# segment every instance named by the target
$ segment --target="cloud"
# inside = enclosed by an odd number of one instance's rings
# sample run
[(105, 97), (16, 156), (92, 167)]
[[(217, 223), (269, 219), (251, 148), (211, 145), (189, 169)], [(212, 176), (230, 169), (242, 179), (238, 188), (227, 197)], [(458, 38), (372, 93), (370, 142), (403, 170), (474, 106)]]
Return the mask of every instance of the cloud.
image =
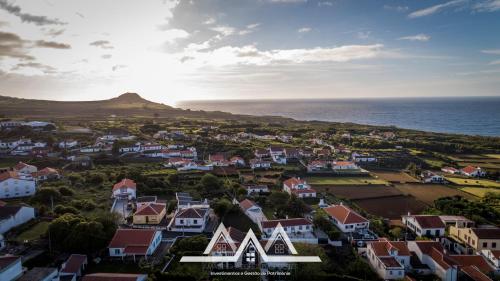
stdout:
[(500, 9), (500, 0), (489, 0), (481, 2), (475, 4), (473, 7), (473, 9), (479, 12), (490, 12), (499, 11)]
[(89, 45), (97, 47), (104, 49), (113, 49), (114, 47), (110, 45), (110, 42), (106, 40), (99, 40), (89, 43)]
[(81, 18), (85, 18), (85, 17), (82, 13), (76, 12), (74, 13)]
[(52, 19), (45, 16), (40, 16), (34, 15), (27, 13), (23, 13), (21, 8), (20, 7), (13, 4), (11, 4), (6, 0), (0, 0), (0, 9), (2, 9), (15, 16), (20, 17), (21, 21), (29, 23), (33, 23), (36, 25), (63, 25), (67, 23), (62, 22), (58, 19)]
[(44, 33), (49, 36), (54, 37), (58, 36), (64, 33), (65, 31), (65, 29), (50, 29)]
[(245, 29), (239, 31), (238, 34), (241, 35), (245, 35), (254, 32), (260, 25), (260, 23), (255, 23), (247, 25)]
[(446, 2), (445, 3), (432, 6), (424, 9), (418, 10), (413, 12), (408, 15), (409, 18), (417, 18), (431, 15), (437, 13), (449, 8), (454, 7), (461, 5), (462, 5), (468, 2), (468, 0), (454, 0)]
[(308, 1), (306, 0), (269, 0), (269, 2), (274, 3), (304, 3)]
[(26, 63), (20, 63), (16, 64), (12, 69), (11, 67), (11, 71), (14, 71), (19, 70), (23, 68), (34, 68), (40, 70), (46, 74), (53, 73), (55, 72), (55, 68), (52, 67), (44, 64), (33, 62), (30, 62)]
[(112, 71), (114, 72), (120, 69), (127, 68), (127, 66), (125, 65), (115, 65), (112, 67)]
[(493, 61), (492, 61), (488, 64), (491, 65), (500, 65), (500, 60), (495, 60)]
[(371, 31), (360, 31), (357, 33), (357, 37), (360, 39), (368, 39), (370, 36), (371, 35)]
[(492, 49), (488, 50), (482, 50), (481, 52), (485, 54), (500, 55), (500, 49)]
[(185, 39), (189, 37), (190, 35), (188, 32), (182, 29), (168, 29), (170, 30), (165, 30), (165, 32), (163, 33), (166, 37), (166, 42), (167, 44), (171, 44), (180, 39)]
[(277, 49), (266, 51), (257, 49), (254, 45), (250, 45), (239, 47), (226, 46), (209, 51), (201, 52), (193, 52), (187, 56), (191, 59), (187, 60), (194, 63), (199, 62), (205, 65), (217, 66), (232, 65), (260, 65), (283, 64), (324, 63), (328, 63), (347, 62), (355, 60), (367, 59), (388, 56), (383, 50), (384, 46), (380, 44), (372, 45), (348, 45), (339, 47), (325, 48), (320, 47), (308, 49)]
[(202, 23), (206, 25), (211, 25), (216, 23), (216, 19), (212, 17), (209, 18)]
[(26, 41), (20, 38), (17, 34), (6, 32), (0, 31), (0, 59), (5, 58), (15, 58), (27, 60), (32, 60), (35, 58), (27, 54), (25, 47)]
[(328, 1), (320, 1), (319, 3), (318, 1), (318, 6), (321, 7), (327, 7), (325, 6), (329, 7), (333, 6), (333, 3)]
[(398, 6), (384, 5), (384, 9), (387, 10), (389, 10), (399, 12), (405, 12), (409, 10), (409, 7), (407, 6)]
[(307, 27), (303, 27), (297, 30), (298, 33), (307, 33), (313, 30), (311, 29), (313, 28)]
[(110, 54), (105, 54), (100, 57), (103, 59), (108, 59), (112, 58), (112, 55)]
[(229, 36), (235, 33), (236, 29), (232, 27), (228, 26), (217, 26), (210, 29), (217, 32), (226, 37), (227, 36)]
[(424, 42), (431, 40), (431, 36), (424, 34), (416, 34), (418, 35), (406, 36), (398, 38), (398, 40), (419, 41)]
[(71, 45), (63, 43), (54, 42), (50, 41), (39, 40), (35, 41), (35, 46), (38, 47), (45, 48), (64, 49), (70, 49), (71, 47)]

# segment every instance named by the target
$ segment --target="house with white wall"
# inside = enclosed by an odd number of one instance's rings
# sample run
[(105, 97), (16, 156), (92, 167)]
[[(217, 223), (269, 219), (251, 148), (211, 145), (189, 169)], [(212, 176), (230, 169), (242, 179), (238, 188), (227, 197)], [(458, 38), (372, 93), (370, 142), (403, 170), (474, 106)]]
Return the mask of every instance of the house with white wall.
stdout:
[(427, 265), (432, 273), (439, 277), (442, 281), (456, 281), (458, 274), (458, 266), (456, 262), (444, 253), (444, 249), (440, 243), (435, 241), (408, 241), (407, 245), (409, 250), (414, 253), (421, 263)]
[(372, 268), (376, 271), (380, 278), (386, 280), (403, 279), (405, 275), (405, 270), (410, 268), (410, 262), (411, 254), (405, 242), (401, 241), (392, 241), (382, 240), (380, 241), (369, 242), (367, 245), (367, 258)]
[(36, 191), (36, 183), (34, 179), (29, 175), (19, 173), (15, 171), (7, 171), (0, 174), (0, 199), (5, 198), (10, 198), (25, 197), (34, 195)]
[(13, 228), (23, 224), (35, 218), (35, 211), (33, 207), (20, 205), (12, 206), (5, 205), (0, 207), (0, 234), (4, 234)]
[(23, 162), (20, 162), (14, 166), (12, 170), (16, 171), (21, 174), (30, 175), (37, 172), (38, 170), (38, 168), (36, 166), (27, 164)]
[(286, 219), (282, 219), (261, 221), (260, 229), (262, 230), (263, 238), (269, 238), (272, 234), (277, 226), (280, 224), (289, 237), (292, 242), (298, 242), (314, 244), (318, 244), (318, 237), (314, 234), (313, 223), (309, 220), (305, 218), (288, 218)]
[(347, 233), (368, 230), (370, 224), (369, 220), (365, 218), (350, 208), (346, 206), (342, 204), (337, 205), (333, 205), (323, 209), (328, 215), (331, 220), (342, 232)]
[(265, 215), (262, 210), (262, 208), (253, 201), (248, 199), (245, 199), (238, 203), (240, 207), (247, 216), (256, 224), (260, 227), (262, 221), (266, 221), (267, 219)]
[(305, 180), (298, 178), (293, 177), (283, 182), (283, 190), (291, 195), (291, 194), (295, 194), (297, 197), (302, 198), (315, 198), (316, 196), (316, 190), (311, 187)]
[(210, 209), (205, 208), (193, 207), (187, 207), (189, 208), (179, 209), (178, 208), (168, 226), (168, 230), (172, 231), (183, 232), (202, 233), (205, 229), (206, 225), (209, 220)]
[(0, 280), (5, 281), (11, 281), (16, 280), (23, 274), (23, 270), (22, 266), (21, 257), (17, 256), (7, 255), (3, 255), (5, 256), (0, 256)]
[(133, 180), (124, 178), (119, 182), (114, 185), (112, 191), (112, 198), (126, 198), (130, 200), (136, 198), (136, 192), (137, 186), (136, 184)]
[(431, 215), (408, 215), (402, 217), (402, 221), (406, 228), (412, 231), (416, 236), (421, 237), (441, 237), (445, 235), (445, 230), (446, 226), (439, 216)]
[(110, 257), (118, 257), (123, 258), (132, 256), (135, 262), (136, 256), (147, 258), (152, 255), (161, 243), (162, 237), (162, 231), (151, 229), (117, 229), (108, 247)]

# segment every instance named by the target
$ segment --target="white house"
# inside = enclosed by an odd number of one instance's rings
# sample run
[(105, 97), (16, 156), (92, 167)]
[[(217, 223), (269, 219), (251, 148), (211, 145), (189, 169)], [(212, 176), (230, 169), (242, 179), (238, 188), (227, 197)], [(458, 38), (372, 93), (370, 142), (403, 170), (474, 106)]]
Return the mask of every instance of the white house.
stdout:
[(230, 163), (231, 161), (232, 165), (239, 166), (245, 166), (245, 161), (242, 157), (238, 156), (234, 156), (230, 158)]
[(263, 193), (268, 193), (269, 191), (269, 189), (267, 185), (249, 185), (245, 186), (245, 187), (247, 191), (247, 195)]
[(352, 160), (357, 163), (363, 162), (367, 163), (372, 162), (376, 162), (377, 160), (378, 159), (374, 156), (367, 154), (361, 154), (354, 152), (351, 156)]
[(78, 141), (70, 139), (68, 140), (66, 140), (59, 142), (58, 147), (62, 149), (68, 149), (73, 148), (78, 146)]
[(335, 170), (356, 170), (360, 168), (353, 162), (349, 161), (348, 161), (335, 161), (332, 165), (332, 169)]
[(272, 162), (259, 159), (251, 159), (250, 162), (250, 167), (253, 169), (266, 169), (271, 168), (271, 163)]
[(17, 205), (19, 206), (8, 206), (0, 206), (0, 234), (4, 234), (13, 228), (23, 224), (35, 218), (35, 212), (33, 207), (25, 206)]
[(486, 173), (481, 167), (468, 166), (463, 168), (460, 171), (463, 175), (471, 177), (483, 177), (487, 174)]
[(410, 260), (411, 254), (405, 242), (401, 241), (389, 241), (383, 240), (381, 241), (368, 242), (367, 247), (367, 258), (372, 268), (376, 271), (380, 278), (386, 280), (403, 279), (405, 275), (405, 269), (410, 268)]
[(297, 197), (302, 198), (310, 197), (312, 198), (316, 197), (316, 192), (310, 185), (306, 183), (306, 181), (299, 178), (297, 178), (293, 177), (283, 182), (283, 190), (288, 193), (291, 194), (295, 194)]
[(43, 181), (47, 180), (60, 179), (61, 177), (60, 173), (55, 169), (53, 168), (47, 167), (35, 173), (34, 176), (38, 181)]
[(443, 183), (445, 182), (445, 178), (443, 176), (427, 170), (428, 171), (423, 171), (420, 176), (420, 177), (424, 183)]
[(482, 249), (484, 250), (481, 250), (480, 254), (485, 257), (488, 261), (496, 270), (496, 271), (500, 271), (500, 250)]
[(261, 207), (259, 206), (254, 202), (248, 199), (246, 199), (238, 203), (240, 207), (246, 215), (255, 223), (259, 226), (261, 226), (261, 222), (267, 220), (267, 219), (263, 212)]
[(20, 162), (14, 166), (12, 170), (16, 171), (21, 174), (30, 175), (37, 172), (38, 170), (38, 168), (36, 166), (27, 164), (23, 162)]
[(178, 209), (169, 224), (167, 228), (171, 231), (200, 233), (203, 232), (209, 219), (209, 215), (210, 209), (193, 207), (182, 209)]
[[(458, 268), (457, 264), (445, 254), (442, 246), (439, 242), (433, 241), (408, 241), (407, 245), (410, 252), (414, 252), (422, 264), (427, 265), (432, 273), (438, 276), (441, 280), (448, 281), (457, 281)], [(418, 274), (418, 268), (417, 271)]]
[(457, 169), (452, 167), (445, 167), (441, 168), (441, 170), (442, 171), (449, 174), (459, 174), (460, 172), (461, 171)]
[(112, 193), (112, 198), (127, 198), (128, 200), (135, 199), (136, 197), (136, 184), (133, 180), (125, 178), (121, 181), (117, 183), (113, 186)]
[(83, 274), (83, 272), (88, 264), (88, 260), (86, 255), (76, 254), (72, 254), (61, 266), (60, 273), (59, 271), (60, 276), (72, 276), (75, 280), (80, 278)]
[(147, 257), (153, 254), (160, 244), (162, 239), (162, 231), (151, 229), (117, 229), (113, 238), (108, 246), (109, 254), (112, 257), (119, 257), (123, 258), (127, 256), (133, 256), (135, 261), (136, 256), (144, 256), (147, 260)]
[(404, 225), (419, 237), (427, 236), (428, 237), (441, 237), (445, 235), (445, 230), (446, 226), (445, 225), (439, 216), (431, 215), (408, 215), (402, 217), (402, 221)]
[(23, 274), (23, 270), (22, 266), (21, 257), (9, 255), (3, 255), (5, 256), (0, 256), (0, 280), (4, 281), (11, 281), (16, 280)]
[(15, 171), (7, 171), (0, 174), (0, 198), (10, 198), (31, 196), (35, 194), (36, 190), (36, 183), (34, 179), (30, 176), (25, 175), (19, 173)]
[(292, 218), (288, 219), (282, 219), (261, 221), (260, 225), (264, 238), (269, 238), (279, 223), (281, 225), (289, 237), (292, 242), (300, 242), (314, 244), (318, 244), (318, 239), (314, 232), (313, 226), (312, 222), (305, 218)]
[(348, 207), (342, 204), (338, 205), (334, 205), (323, 209), (328, 215), (332, 221), (342, 232), (346, 233), (355, 232), (363, 230), (368, 230), (370, 221), (363, 217)]

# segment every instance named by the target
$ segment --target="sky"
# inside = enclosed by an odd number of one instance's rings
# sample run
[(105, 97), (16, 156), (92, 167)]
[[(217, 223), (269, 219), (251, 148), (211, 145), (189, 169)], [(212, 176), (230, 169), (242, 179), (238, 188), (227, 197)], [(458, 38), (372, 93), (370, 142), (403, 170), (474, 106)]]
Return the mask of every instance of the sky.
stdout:
[(154, 0), (140, 1), (84, 0), (0, 0), (0, 95), (28, 98), (63, 100), (94, 100), (111, 98), (125, 92), (136, 92), (147, 99), (172, 105), (181, 100), (234, 99), (359, 98), (434, 96), (500, 96), (500, 0), (240, 0)]

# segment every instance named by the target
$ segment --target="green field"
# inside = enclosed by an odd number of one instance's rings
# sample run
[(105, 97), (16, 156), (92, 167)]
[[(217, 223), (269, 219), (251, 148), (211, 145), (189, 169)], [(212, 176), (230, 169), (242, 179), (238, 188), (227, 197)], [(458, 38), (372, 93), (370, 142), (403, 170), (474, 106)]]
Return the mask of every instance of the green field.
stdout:
[(389, 183), (384, 180), (367, 177), (311, 177), (306, 179), (306, 182), (312, 185), (367, 185), (371, 184), (378, 185), (386, 185)]
[(500, 183), (489, 180), (476, 179), (458, 178), (450, 177), (446, 177), (446, 180), (450, 181), (452, 183), (457, 185), (474, 186), (492, 187), (496, 188), (500, 188)]
[(459, 189), (461, 190), (481, 198), (485, 196), (488, 193), (496, 193), (500, 194), (500, 189), (490, 188), (471, 187), (465, 187)]
[(483, 156), (490, 157), (488, 158), (500, 159), (500, 154), (486, 154)]
[(32, 227), (23, 232), (14, 239), (18, 242), (22, 244), (25, 240), (26, 241), (32, 242), (31, 241), (39, 239), (41, 235), (43, 235), (47, 232), (50, 222), (44, 221), (38, 223)]

